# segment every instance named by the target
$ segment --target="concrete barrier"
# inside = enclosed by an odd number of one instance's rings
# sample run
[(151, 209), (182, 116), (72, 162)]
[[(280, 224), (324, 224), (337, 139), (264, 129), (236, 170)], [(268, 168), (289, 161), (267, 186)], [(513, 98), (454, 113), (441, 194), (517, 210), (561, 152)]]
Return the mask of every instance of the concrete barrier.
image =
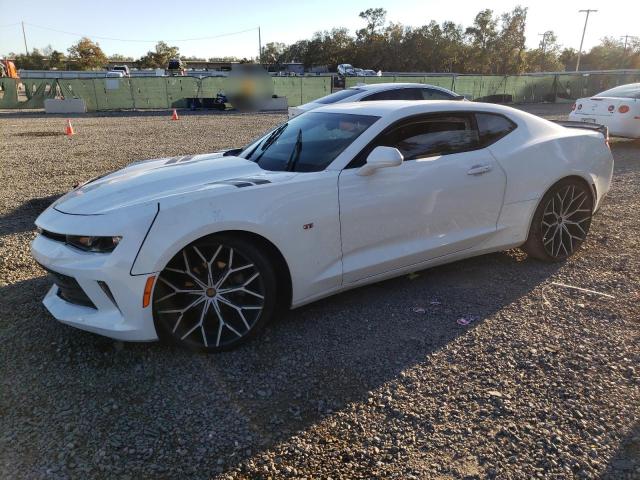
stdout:
[(87, 110), (85, 101), (82, 99), (45, 99), (44, 103), (45, 113), (57, 114), (66, 113), (85, 113)]

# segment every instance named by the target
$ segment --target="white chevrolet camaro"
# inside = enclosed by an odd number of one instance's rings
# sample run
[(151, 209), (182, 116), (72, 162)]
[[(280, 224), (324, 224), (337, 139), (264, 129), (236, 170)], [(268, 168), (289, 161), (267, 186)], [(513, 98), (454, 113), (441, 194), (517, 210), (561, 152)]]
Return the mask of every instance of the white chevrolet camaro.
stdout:
[(608, 128), (610, 135), (631, 138), (640, 138), (640, 83), (634, 83), (615, 87), (588, 98), (583, 98), (576, 100), (569, 115), (570, 120), (603, 125)]
[(243, 148), (218, 153), (143, 161), (90, 181), (63, 196), (39, 216), (36, 222), (39, 232), (32, 245), (33, 257), (52, 274), (54, 284), (44, 299), (45, 306), (61, 322), (121, 340), (146, 341), (164, 338), (190, 348), (217, 351), (232, 348), (256, 335), (281, 307), (294, 308), (340, 291), (471, 256), (522, 246), (531, 256), (548, 261), (561, 261), (577, 250), (588, 234), (591, 219), (609, 188), (614, 163), (605, 136), (597, 127), (568, 128), (506, 106), (454, 101), (390, 101), (326, 106), (292, 119)]

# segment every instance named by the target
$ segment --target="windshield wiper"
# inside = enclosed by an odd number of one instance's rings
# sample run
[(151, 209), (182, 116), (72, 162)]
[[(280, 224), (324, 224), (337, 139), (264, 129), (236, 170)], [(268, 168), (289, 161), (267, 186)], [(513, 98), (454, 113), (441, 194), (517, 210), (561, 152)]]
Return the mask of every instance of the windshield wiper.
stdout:
[(288, 123), (285, 123), (274, 130), (267, 138), (264, 142), (260, 143), (254, 147), (250, 153), (245, 157), (248, 161), (251, 157), (260, 146), (261, 154), (253, 161), (257, 162), (268, 148), (277, 140), (284, 131), (288, 125)]
[(299, 129), (297, 137), (296, 142), (286, 166), (285, 171), (294, 171), (297, 163), (299, 159), (302, 148), (302, 131), (303, 130)]

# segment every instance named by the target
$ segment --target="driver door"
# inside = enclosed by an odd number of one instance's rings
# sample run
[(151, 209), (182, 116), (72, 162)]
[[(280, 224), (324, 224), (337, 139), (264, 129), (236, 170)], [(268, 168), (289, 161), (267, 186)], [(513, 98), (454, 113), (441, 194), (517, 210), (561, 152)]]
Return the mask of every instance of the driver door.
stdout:
[[(506, 176), (487, 148), (480, 148), (474, 115), (465, 113), (423, 115), (404, 120), (381, 134), (339, 175), (339, 193), (341, 233), (343, 257), (343, 283), (347, 284), (475, 247), (494, 233), (502, 205)], [(405, 158), (400, 166), (379, 169), (369, 176), (358, 176), (358, 169), (366, 160), (366, 156), (377, 146), (389, 146), (398, 148)]]

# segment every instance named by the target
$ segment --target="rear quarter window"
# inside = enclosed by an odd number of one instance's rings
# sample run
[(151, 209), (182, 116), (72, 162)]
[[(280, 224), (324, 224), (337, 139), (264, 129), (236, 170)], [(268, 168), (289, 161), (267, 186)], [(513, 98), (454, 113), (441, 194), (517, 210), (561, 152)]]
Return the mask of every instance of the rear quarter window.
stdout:
[(486, 147), (496, 142), (506, 136), (516, 128), (516, 124), (502, 115), (487, 113), (475, 113), (479, 137), (480, 147)]
[(435, 89), (424, 88), (422, 91), (422, 95), (424, 100), (451, 100), (455, 98), (448, 94), (444, 92)]

